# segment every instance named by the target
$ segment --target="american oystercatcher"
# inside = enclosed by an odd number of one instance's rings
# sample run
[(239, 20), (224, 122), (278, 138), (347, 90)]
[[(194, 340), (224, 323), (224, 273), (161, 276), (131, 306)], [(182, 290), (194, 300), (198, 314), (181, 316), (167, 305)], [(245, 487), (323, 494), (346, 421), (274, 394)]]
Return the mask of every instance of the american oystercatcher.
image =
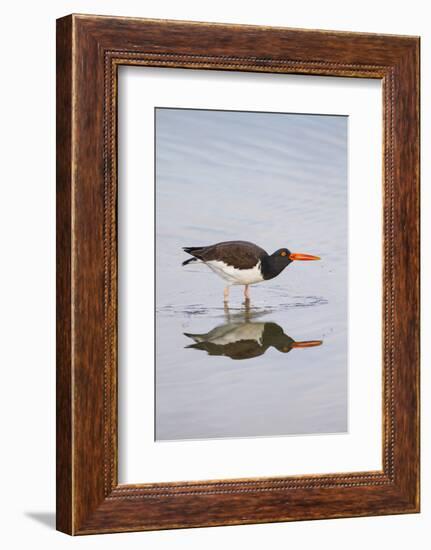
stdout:
[(194, 257), (182, 262), (183, 266), (195, 262), (201, 262), (205, 264), (213, 271), (227, 282), (224, 292), (224, 301), (228, 303), (229, 295), (229, 286), (234, 285), (245, 285), (244, 294), (246, 302), (250, 300), (249, 285), (272, 279), (281, 273), (292, 261), (297, 260), (308, 261), (321, 259), (317, 256), (291, 252), (286, 248), (279, 249), (270, 255), (262, 248), (253, 243), (245, 241), (227, 241), (208, 246), (196, 247), (183, 247), (184, 251)]
[(287, 353), (294, 349), (316, 347), (322, 344), (322, 340), (314, 340), (297, 342), (287, 335), (277, 323), (271, 322), (234, 322), (224, 324), (216, 327), (206, 334), (197, 334), (183, 333), (196, 343), (187, 346), (187, 349), (195, 349), (205, 351), (210, 355), (217, 356), (226, 356), (236, 360), (255, 358), (264, 354), (271, 346), (283, 353)]

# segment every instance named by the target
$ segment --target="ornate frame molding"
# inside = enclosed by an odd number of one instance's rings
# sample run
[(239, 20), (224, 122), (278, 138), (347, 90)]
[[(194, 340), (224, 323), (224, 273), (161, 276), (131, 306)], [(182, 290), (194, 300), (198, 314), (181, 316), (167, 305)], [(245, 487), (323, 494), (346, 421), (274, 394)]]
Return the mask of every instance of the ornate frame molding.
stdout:
[[(419, 309), (419, 237), (418, 214), (419, 127), (418, 100), (419, 43), (417, 38), (314, 31), (85, 16), (71, 16), (58, 20), (58, 248), (58, 471), (58, 529), (72, 534), (179, 527), (413, 512), (418, 511), (419, 456), (418, 425)], [(117, 239), (116, 227), (117, 165), (117, 71), (119, 65), (154, 66), (334, 76), (381, 79), (383, 83), (384, 123), (384, 155), (383, 348), (383, 471), (372, 472), (177, 483), (118, 485), (117, 472)], [(217, 46), (218, 39), (229, 36), (229, 46)], [(204, 42), (215, 44), (205, 54)], [(409, 262), (405, 262), (407, 246), (410, 251)]]

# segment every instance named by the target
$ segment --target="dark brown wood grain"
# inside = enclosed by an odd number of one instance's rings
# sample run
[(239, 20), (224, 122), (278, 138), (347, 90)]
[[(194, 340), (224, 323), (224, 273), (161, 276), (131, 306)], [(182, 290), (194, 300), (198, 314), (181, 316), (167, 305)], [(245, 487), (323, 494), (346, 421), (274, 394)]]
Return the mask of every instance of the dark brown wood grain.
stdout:
[[(246, 26), (72, 15), (58, 20), (57, 38), (57, 529), (75, 534), (327, 518), (415, 512), (419, 510), (419, 90), (419, 38)], [(117, 67), (122, 64), (185, 68), (378, 78), (383, 81), (384, 169), (382, 191), (384, 195), (383, 322), (383, 471), (269, 478), (130, 485), (119, 485), (117, 474), (117, 247), (116, 224), (117, 172)]]
[(72, 257), (71, 243), (72, 227), (71, 181), (72, 161), (72, 130), (71, 117), (72, 95), (72, 41), (71, 26), (66, 18), (57, 22), (57, 87), (56, 91), (57, 107), (57, 120), (56, 143), (57, 151), (56, 174), (57, 183), (56, 204), (57, 215), (56, 248), (57, 267), (56, 296), (56, 312), (57, 316), (56, 329), (57, 354), (56, 401), (56, 435), (57, 439), (56, 456), (57, 469), (56, 488), (57, 528), (62, 531), (72, 533), (72, 407), (71, 381), (72, 371), (72, 349), (71, 345), (72, 333), (71, 317), (72, 311), (71, 265)]

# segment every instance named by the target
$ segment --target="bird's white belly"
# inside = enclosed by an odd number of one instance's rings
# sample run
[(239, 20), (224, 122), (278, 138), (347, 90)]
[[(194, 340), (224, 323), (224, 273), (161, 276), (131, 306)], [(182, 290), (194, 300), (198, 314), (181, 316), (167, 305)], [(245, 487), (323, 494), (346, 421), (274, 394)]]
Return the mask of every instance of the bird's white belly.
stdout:
[(247, 269), (239, 269), (229, 265), (222, 261), (216, 260), (205, 262), (207, 266), (230, 284), (233, 285), (245, 285), (258, 283), (264, 281), (260, 269), (260, 260), (253, 268)]
[(265, 323), (239, 323), (228, 325), (228, 330), (220, 331), (217, 335), (216, 331), (212, 332), (207, 335), (206, 341), (219, 345), (226, 345), (247, 340), (254, 340), (260, 345), (262, 344), (263, 334), (265, 327)]

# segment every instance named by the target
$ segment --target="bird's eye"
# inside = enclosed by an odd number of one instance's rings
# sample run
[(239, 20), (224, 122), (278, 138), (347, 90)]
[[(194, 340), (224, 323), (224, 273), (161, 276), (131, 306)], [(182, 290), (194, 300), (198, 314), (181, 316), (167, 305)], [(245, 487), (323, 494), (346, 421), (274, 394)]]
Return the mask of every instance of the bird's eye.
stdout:
[(282, 251), (281, 253), (281, 257), (282, 255), (283, 257), (287, 255), (288, 254), (284, 251)]

